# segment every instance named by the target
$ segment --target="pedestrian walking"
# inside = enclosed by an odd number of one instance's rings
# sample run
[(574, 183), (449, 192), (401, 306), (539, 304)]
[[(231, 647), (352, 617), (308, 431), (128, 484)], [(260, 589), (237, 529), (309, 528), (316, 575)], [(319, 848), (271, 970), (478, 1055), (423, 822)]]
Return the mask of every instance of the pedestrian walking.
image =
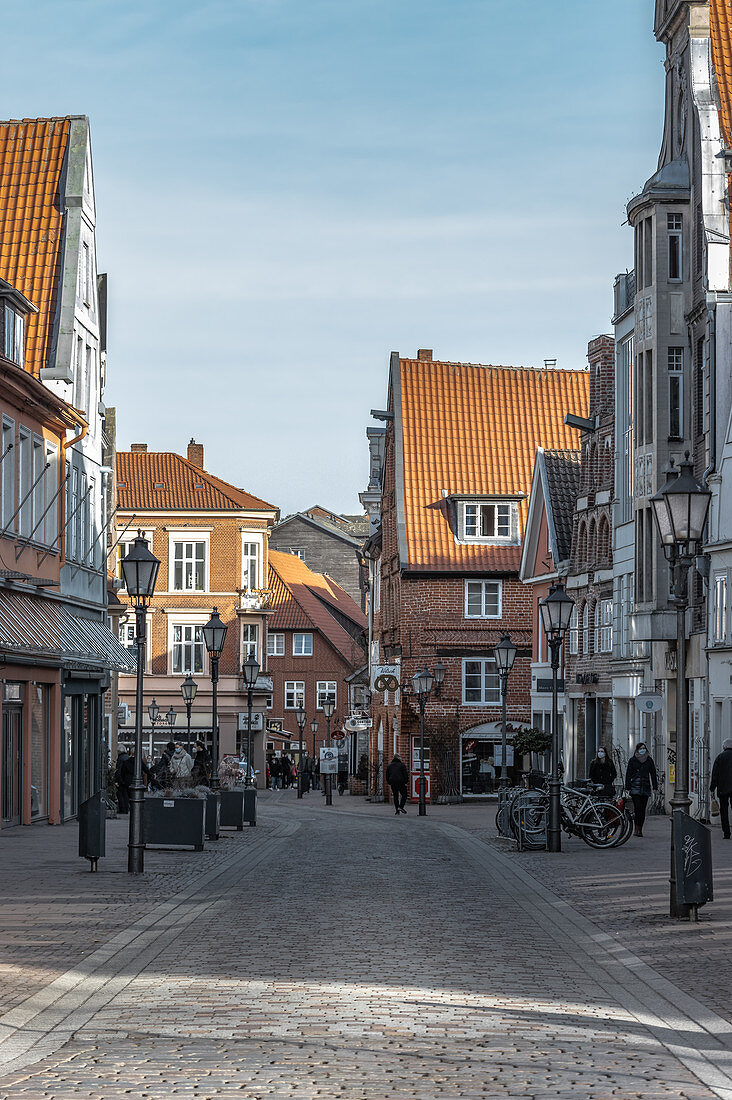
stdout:
[(656, 769), (645, 743), (641, 742), (637, 745), (634, 755), (629, 760), (626, 771), (625, 785), (630, 793), (633, 802), (635, 822), (635, 837), (642, 837), (642, 831), (645, 819), (648, 800), (652, 792), (656, 791), (658, 787)]
[(405, 804), (407, 799), (409, 778), (407, 769), (399, 755), (395, 754), (386, 771), (386, 780), (391, 788), (395, 809), (395, 815), (406, 814)]
[[(129, 803), (131, 787), (134, 781), (134, 745), (130, 745), (126, 756), (121, 765), (120, 772), (120, 781), (126, 793), (127, 803), (128, 809), (124, 812), (129, 812)], [(142, 780), (145, 787), (147, 787), (151, 778), (151, 774), (143, 755), (141, 768)]]
[(118, 808), (118, 812), (125, 815), (129, 813), (129, 787), (124, 781), (124, 764), (130, 755), (128, 746), (122, 745), (119, 750), (115, 768), (115, 780)]
[(285, 753), (281, 759), (281, 777), (283, 790), (290, 786), (291, 777), (292, 763), (287, 755)]
[(313, 758), (312, 778), (313, 790), (319, 790), (321, 785), (320, 778), (320, 765), (319, 758), (317, 757)]
[(193, 766), (193, 759), (183, 747), (181, 743), (176, 743), (174, 751), (170, 759), (169, 765), (169, 769), (174, 785), (184, 783), (191, 777)]
[(270, 762), (270, 771), (272, 783), (272, 790), (278, 790), (281, 786), (281, 763), (278, 757), (273, 756)]
[(604, 746), (600, 746), (595, 757), (590, 763), (589, 772), (589, 778), (591, 782), (602, 786), (602, 794), (607, 797), (613, 797), (615, 793), (614, 783), (617, 777), (617, 770), (615, 765), (608, 755)]
[(211, 777), (212, 767), (210, 755), (207, 750), (203, 742), (199, 740), (195, 742), (195, 754), (192, 767), (191, 778), (195, 785), (205, 786), (209, 786)]
[(710, 790), (712, 795), (716, 794), (720, 810), (720, 817), (724, 838), (730, 839), (730, 829), (729, 810), (732, 799), (732, 738), (728, 738), (723, 742), (722, 751), (714, 760), (710, 783)]
[(175, 742), (169, 741), (161, 754), (160, 758), (155, 766), (154, 777), (159, 787), (164, 788), (171, 786), (173, 781), (172, 762), (176, 747)]

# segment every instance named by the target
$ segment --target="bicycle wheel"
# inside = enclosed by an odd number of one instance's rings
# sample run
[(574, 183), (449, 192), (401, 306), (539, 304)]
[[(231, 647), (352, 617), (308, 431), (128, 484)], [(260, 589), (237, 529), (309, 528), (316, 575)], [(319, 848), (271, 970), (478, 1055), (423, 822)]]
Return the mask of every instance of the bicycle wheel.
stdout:
[(546, 813), (548, 802), (546, 795), (538, 791), (529, 790), (522, 792), (511, 804), (510, 821), (513, 834), (523, 847), (538, 850), (546, 847)]
[(596, 802), (585, 811), (577, 823), (579, 835), (588, 846), (599, 849), (617, 846), (626, 832), (626, 815), (616, 806), (612, 803), (606, 802)]
[(615, 845), (617, 847), (621, 846), (629, 840), (634, 830), (634, 819), (631, 813), (625, 810), (624, 815), (625, 821), (625, 831), (616, 842)]

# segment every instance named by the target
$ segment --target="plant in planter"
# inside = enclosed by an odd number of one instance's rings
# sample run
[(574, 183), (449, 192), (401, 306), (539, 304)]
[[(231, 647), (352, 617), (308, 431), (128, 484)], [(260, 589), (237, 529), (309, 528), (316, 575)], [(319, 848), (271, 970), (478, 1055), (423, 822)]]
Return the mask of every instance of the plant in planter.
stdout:
[(516, 756), (529, 757), (530, 767), (535, 768), (539, 765), (535, 758), (548, 752), (551, 748), (552, 734), (536, 727), (523, 728), (509, 727), (507, 728), (509, 743), (513, 745)]
[(150, 793), (145, 797), (143, 809), (143, 837), (146, 845), (181, 846), (191, 846), (197, 850), (203, 850), (207, 803), (210, 792), (206, 787), (183, 787), (169, 787)]
[(234, 827), (239, 831), (243, 830), (244, 818), (245, 791), (237, 786), (241, 770), (239, 762), (235, 756), (227, 755), (220, 760), (218, 771), (220, 787), (220, 826), (225, 827)]

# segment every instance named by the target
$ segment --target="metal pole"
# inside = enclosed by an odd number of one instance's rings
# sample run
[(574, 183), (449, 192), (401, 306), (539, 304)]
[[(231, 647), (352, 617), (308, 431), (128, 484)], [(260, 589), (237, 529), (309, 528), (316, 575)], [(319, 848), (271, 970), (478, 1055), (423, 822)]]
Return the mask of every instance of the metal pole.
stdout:
[(298, 785), (297, 798), (300, 799), (303, 797), (303, 736), (304, 724), (300, 724), (298, 722), (300, 736), (299, 743), (298, 779)]
[(507, 703), (506, 698), (507, 694), (508, 674), (504, 672), (501, 676), (502, 704), (502, 759), (500, 779), (500, 787), (505, 789), (508, 785), (508, 779), (506, 762), (507, 750)]
[(186, 701), (187, 721), (187, 750), (190, 756), (191, 748), (191, 715), (192, 701)]
[(253, 769), (251, 760), (252, 748), (252, 729), (251, 725), (252, 721), (253, 695), (253, 691), (252, 686), (248, 686), (247, 693), (248, 719), (247, 742), (247, 773), (245, 785), (247, 787), (251, 786), (251, 781)]
[(418, 816), (426, 816), (426, 783), (424, 765), (424, 717), (426, 702), (426, 695), (421, 693), (419, 696), (420, 718), (420, 767), (419, 790), (419, 803)]
[(217, 689), (218, 679), (218, 656), (211, 656), (211, 663), (212, 697), (212, 753), (213, 757), (212, 764), (212, 770), (211, 789), (215, 791), (219, 789), (218, 769), (218, 746), (219, 748), (218, 725)]
[(559, 747), (558, 724), (558, 682), (559, 652), (562, 639), (549, 637), (551, 652), (552, 682), (552, 757), (551, 772), (549, 784), (549, 804), (547, 838), (547, 851), (552, 852), (561, 852), (561, 804), (560, 783), (558, 771)]
[[(332, 775), (329, 771), (326, 776), (326, 805), (332, 805)], [(327, 717), (327, 747), (331, 748), (331, 718), (329, 714)]]
[(674, 831), (674, 819), (677, 812), (689, 812), (691, 801), (689, 794), (689, 718), (686, 694), (686, 650), (685, 621), (687, 602), (687, 581), (689, 564), (681, 556), (674, 564), (674, 596), (677, 607), (677, 667), (676, 700), (676, 755), (674, 792), (670, 802), (672, 809), (670, 859), (670, 917), (689, 919), (692, 907), (677, 902), (676, 887)]
[(142, 775), (143, 683), (145, 662), (146, 628), (145, 614), (146, 610), (142, 605), (135, 608), (137, 645), (135, 738), (135, 748), (133, 782), (129, 792), (130, 812), (128, 854), (128, 873), (139, 874), (144, 872), (144, 846), (142, 834), (142, 822), (144, 791)]

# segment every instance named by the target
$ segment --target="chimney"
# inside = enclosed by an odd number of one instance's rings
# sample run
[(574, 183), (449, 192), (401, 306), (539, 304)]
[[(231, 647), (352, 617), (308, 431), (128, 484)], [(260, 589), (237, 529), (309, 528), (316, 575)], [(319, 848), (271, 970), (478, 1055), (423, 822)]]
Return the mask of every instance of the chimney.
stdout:
[(200, 469), (204, 470), (204, 448), (203, 444), (197, 443), (193, 437), (188, 444), (187, 455), (188, 461)]
[(433, 353), (432, 349), (418, 349), (417, 353), (417, 357), (418, 361), (431, 362), (433, 358)]
[(133, 443), (129, 446), (132, 453), (147, 453), (148, 447), (147, 443)]

